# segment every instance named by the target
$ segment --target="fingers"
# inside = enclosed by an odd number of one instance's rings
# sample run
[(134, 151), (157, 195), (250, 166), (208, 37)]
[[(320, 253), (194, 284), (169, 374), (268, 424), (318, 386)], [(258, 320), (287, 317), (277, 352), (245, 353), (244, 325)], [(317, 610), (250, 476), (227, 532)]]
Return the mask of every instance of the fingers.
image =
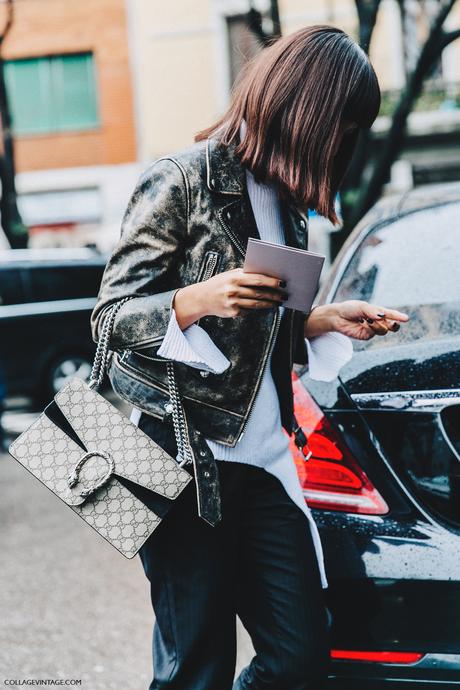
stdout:
[(279, 278), (262, 274), (245, 272), (241, 269), (236, 269), (236, 283), (242, 286), (263, 287), (268, 287), (276, 289), (283, 286)]
[(247, 273), (240, 269), (235, 270), (234, 288), (234, 292), (233, 296), (237, 298), (238, 305), (243, 309), (254, 308), (272, 308), (281, 304), (287, 299), (288, 293), (279, 285), (284, 283), (280, 279), (275, 277), (257, 273)]
[(406, 322), (411, 318), (407, 314), (394, 309), (389, 309), (376, 305), (366, 305), (364, 312), (364, 317), (359, 320), (373, 330), (375, 335), (385, 335), (388, 331), (397, 332), (400, 328), (400, 322)]
[(390, 325), (386, 321), (386, 320), (381, 318), (376, 320), (369, 318), (360, 318), (359, 320), (364, 326), (368, 332), (372, 335), (385, 335), (390, 329)]
[(273, 304), (279, 305), (284, 303), (288, 296), (286, 290), (251, 287), (239, 286), (236, 291), (237, 297), (243, 300), (262, 301), (270, 301), (273, 307)]
[(368, 319), (375, 320), (373, 321), (384, 319), (388, 321), (392, 321), (407, 322), (410, 318), (408, 314), (399, 311), (394, 309), (390, 309), (376, 305), (366, 305), (364, 309), (364, 317)]
[(403, 322), (407, 322), (410, 318), (408, 314), (392, 309), (387, 309), (383, 310), (385, 314), (385, 318), (388, 320), (391, 320)]
[(374, 321), (373, 319), (363, 319), (361, 323), (364, 323), (366, 327), (372, 331), (374, 335), (386, 335), (387, 331), (397, 332), (400, 328), (400, 324), (394, 321), (390, 321), (381, 318)]
[(269, 300), (240, 299), (236, 301), (236, 305), (238, 309), (242, 310), (251, 309), (256, 309), (273, 308), (277, 306), (277, 302)]

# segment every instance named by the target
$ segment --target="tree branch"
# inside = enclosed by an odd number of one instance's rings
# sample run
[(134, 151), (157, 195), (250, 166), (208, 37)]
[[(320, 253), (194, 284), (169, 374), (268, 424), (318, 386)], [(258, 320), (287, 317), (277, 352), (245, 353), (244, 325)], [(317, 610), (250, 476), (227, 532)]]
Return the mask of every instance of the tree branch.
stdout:
[(444, 23), (447, 17), (455, 4), (456, 0), (448, 0), (441, 2), (441, 8), (436, 16), (432, 25), (430, 29), (430, 34), (434, 31), (438, 32), (441, 30)]
[(271, 18), (273, 27), (272, 37), (277, 38), (281, 37), (282, 33), (281, 23), (279, 11), (278, 0), (271, 0), (270, 5)]
[(410, 76), (405, 88), (402, 92), (396, 108), (393, 114), (391, 126), (380, 154), (377, 158), (369, 183), (365, 187), (357, 200), (351, 220), (351, 228), (355, 225), (378, 199), (394, 162), (398, 157), (404, 145), (408, 117), (423, 88), (424, 81), (433, 69), (445, 46), (460, 36), (460, 30), (444, 32), (443, 25), (456, 0), (447, 0), (441, 7), (431, 26), (429, 35), (420, 53), (414, 70)]
[(251, 8), (246, 14), (246, 19), (249, 30), (255, 35), (262, 45), (265, 45), (268, 39), (268, 37), (262, 29), (261, 16), (260, 12), (253, 8)]
[(376, 23), (378, 11), (380, 6), (381, 0), (355, 0), (355, 4), (359, 21), (359, 41), (360, 45), (367, 54), (369, 51), (371, 37)]
[(252, 2), (250, 2), (250, 8), (246, 15), (247, 26), (256, 37), (262, 45), (263, 47), (267, 46), (282, 35), (280, 16), (279, 11), (278, 0), (270, 0), (270, 15), (273, 29), (271, 33), (265, 32), (262, 27), (262, 14), (252, 6)]
[(460, 28), (458, 29), (447, 32), (443, 32), (443, 34), (441, 38), (442, 50), (446, 47), (451, 43), (457, 39), (460, 38)]

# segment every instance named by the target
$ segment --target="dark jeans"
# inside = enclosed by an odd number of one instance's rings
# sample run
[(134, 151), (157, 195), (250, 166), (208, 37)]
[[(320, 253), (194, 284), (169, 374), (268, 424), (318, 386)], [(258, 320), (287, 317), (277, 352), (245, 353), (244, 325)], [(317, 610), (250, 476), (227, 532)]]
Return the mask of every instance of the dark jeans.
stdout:
[[(198, 517), (194, 481), (188, 485), (166, 517), (140, 550), (140, 555), (145, 572), (151, 584), (151, 599), (156, 618), (153, 635), (154, 678), (149, 689), (192, 690), (321, 690), (327, 676), (329, 661), (329, 628), (324, 596), (308, 519), (289, 497), (278, 479), (263, 469), (235, 462), (219, 461), (223, 520), (214, 528)], [(250, 634), (256, 653), (251, 662), (234, 682), (236, 647), (236, 614)], [(162, 445), (159, 437), (161, 422), (149, 425), (141, 419), (140, 426)], [(173, 441), (164, 437), (164, 446)]]

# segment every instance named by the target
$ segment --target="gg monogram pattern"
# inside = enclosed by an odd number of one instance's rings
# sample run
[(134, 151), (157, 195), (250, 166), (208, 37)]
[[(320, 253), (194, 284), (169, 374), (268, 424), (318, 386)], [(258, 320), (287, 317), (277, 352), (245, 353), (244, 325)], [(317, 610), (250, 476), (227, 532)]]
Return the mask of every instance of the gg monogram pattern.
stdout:
[[(75, 485), (69, 488), (68, 477), (85, 453), (79, 445), (49, 419), (44, 412), (9, 446), (10, 454), (59, 497), (126, 557), (131, 559), (162, 520), (148, 508), (117, 480), (116, 475), (124, 477), (170, 499), (175, 499), (192, 479), (190, 474), (178, 466), (177, 462), (139, 428), (81, 379), (74, 377), (53, 397), (88, 452), (109, 454), (114, 465), (114, 472), (110, 474), (108, 461), (101, 455), (93, 455), (82, 464)], [(86, 497), (82, 493), (105, 478), (105, 482)]]

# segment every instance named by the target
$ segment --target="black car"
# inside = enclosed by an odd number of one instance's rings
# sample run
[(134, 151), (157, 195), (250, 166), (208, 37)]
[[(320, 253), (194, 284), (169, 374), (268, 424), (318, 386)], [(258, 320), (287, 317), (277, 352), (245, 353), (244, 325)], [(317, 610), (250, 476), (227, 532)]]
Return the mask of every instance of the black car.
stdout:
[(333, 384), (314, 381), (300, 369), (294, 377), (296, 414), (308, 436), (313, 458), (305, 463), (294, 453), (305, 495), (317, 522), (324, 547), (329, 584), (326, 595), (332, 616), (332, 655), (330, 687), (350, 690), (460, 687), (460, 183), (413, 190), (408, 194), (383, 200), (364, 219), (347, 240), (320, 294), (319, 303), (358, 299), (407, 312), (411, 318), (398, 332), (364, 342), (353, 340), (354, 355)]
[(89, 318), (96, 300), (104, 268), (108, 257), (90, 248), (72, 249), (21, 249), (0, 251), (0, 366), (3, 370), (8, 396), (30, 397), (38, 408), (48, 402), (68, 376), (77, 375), (86, 378), (90, 372), (95, 346), (90, 333)]

